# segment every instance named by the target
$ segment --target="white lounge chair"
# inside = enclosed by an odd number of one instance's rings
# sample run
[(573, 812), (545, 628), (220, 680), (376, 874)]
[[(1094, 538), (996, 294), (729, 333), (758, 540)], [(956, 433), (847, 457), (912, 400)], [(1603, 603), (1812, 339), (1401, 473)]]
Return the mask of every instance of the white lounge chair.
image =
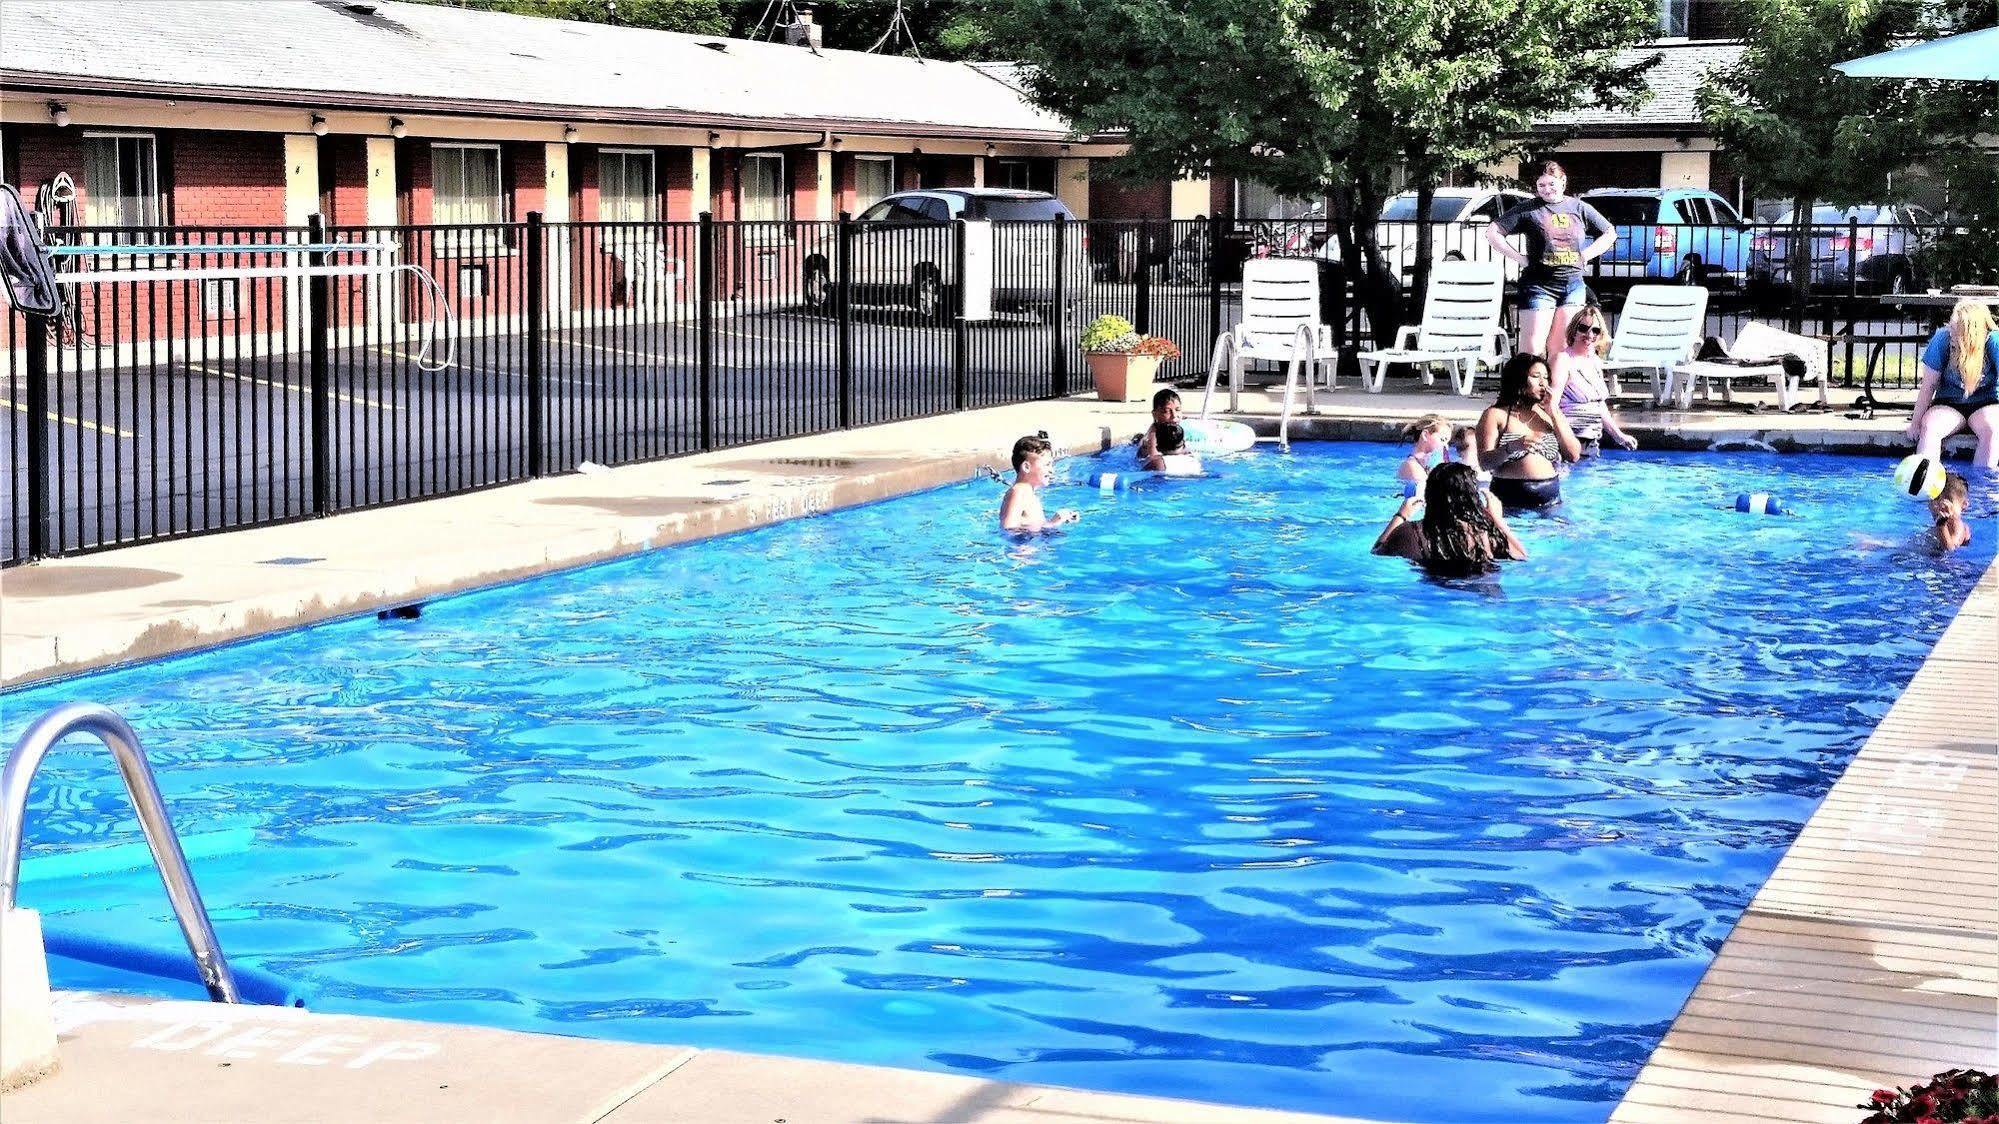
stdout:
[(1442, 365), (1449, 371), (1457, 394), (1471, 396), (1479, 370), (1499, 367), (1508, 352), (1508, 335), (1499, 323), (1504, 304), (1505, 280), (1501, 264), (1493, 261), (1437, 262), (1432, 271), (1420, 326), (1401, 326), (1394, 347), (1362, 352), (1358, 356), (1363, 385), (1371, 392), (1381, 392), (1388, 364), (1403, 363), (1417, 366), (1426, 385), (1434, 385), (1433, 365)]
[(1318, 265), (1313, 259), (1259, 258), (1244, 262), (1242, 288), (1242, 320), (1215, 340), (1202, 410), (1203, 419), (1212, 407), (1218, 375), (1225, 363), (1230, 374), (1229, 410), (1237, 413), (1247, 361), (1260, 360), (1288, 363), (1278, 443), (1288, 447), (1288, 425), (1302, 370), (1307, 413), (1317, 413), (1314, 395), (1319, 388), (1334, 389), (1338, 356), (1330, 326), (1320, 320)]
[(1694, 358), (1702, 338), (1709, 293), (1701, 286), (1640, 284), (1631, 287), (1620, 314), (1608, 354), (1603, 364), (1613, 397), (1622, 395), (1618, 372), (1646, 372), (1652, 397), (1656, 403), (1664, 404), (1670, 396), (1673, 368)]
[[(1728, 349), (1729, 359), (1757, 361), (1752, 365), (1691, 360), (1677, 365), (1669, 378), (1667, 396), (1684, 409), (1691, 407), (1695, 384), (1699, 383), (1703, 398), (1708, 397), (1712, 384), (1720, 384), (1723, 402), (1732, 402), (1731, 382), (1744, 379), (1769, 380), (1776, 385), (1780, 410), (1792, 410), (1805, 381), (1818, 382), (1818, 405), (1827, 405), (1827, 344), (1822, 340), (1792, 333), (1753, 321), (1744, 324)], [(1787, 374), (1779, 357), (1793, 354), (1802, 360), (1807, 371), (1801, 379)]]

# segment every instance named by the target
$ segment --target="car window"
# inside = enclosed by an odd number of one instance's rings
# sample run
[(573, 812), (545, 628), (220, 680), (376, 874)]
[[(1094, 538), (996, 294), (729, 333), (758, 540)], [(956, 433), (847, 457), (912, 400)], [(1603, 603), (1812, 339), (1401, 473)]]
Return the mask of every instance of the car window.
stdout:
[(951, 215), (949, 206), (944, 200), (933, 197), (927, 197), (917, 201), (919, 211), (923, 219), (932, 222), (950, 222)]
[(1680, 199), (1673, 202), (1677, 221), (1684, 224), (1695, 225), (1706, 225), (1711, 221), (1704, 200), (1694, 199)]
[(968, 214), (967, 218), (981, 218), (993, 221), (1051, 220), (1058, 217), (1073, 218), (1067, 207), (1058, 199), (1051, 196), (1002, 196), (975, 198), (972, 203), (973, 214)]
[[(1429, 212), (1429, 221), (1440, 223), (1456, 221), (1469, 215), (1465, 210), (1469, 203), (1468, 197), (1452, 196), (1433, 196)], [(1406, 192), (1392, 198), (1384, 205), (1379, 219), (1384, 222), (1403, 222), (1414, 221), (1417, 217), (1415, 192)], [(1489, 218), (1498, 216), (1496, 210)]]
[(1583, 200), (1595, 208), (1613, 225), (1629, 226), (1650, 224), (1658, 220), (1659, 210), (1658, 202), (1651, 197), (1626, 195), (1606, 195), (1602, 196), (1584, 196)]
[(875, 222), (887, 220), (891, 214), (900, 204), (898, 200), (890, 199), (885, 199), (868, 208), (858, 216), (857, 221)]
[(1711, 199), (1706, 201), (1712, 212), (1715, 222), (1732, 226), (1741, 225), (1742, 220), (1730, 204), (1723, 200)]
[(1489, 221), (1497, 218), (1501, 213), (1501, 202), (1499, 198), (1495, 197), (1487, 200), (1479, 206), (1467, 217), (1480, 219)]

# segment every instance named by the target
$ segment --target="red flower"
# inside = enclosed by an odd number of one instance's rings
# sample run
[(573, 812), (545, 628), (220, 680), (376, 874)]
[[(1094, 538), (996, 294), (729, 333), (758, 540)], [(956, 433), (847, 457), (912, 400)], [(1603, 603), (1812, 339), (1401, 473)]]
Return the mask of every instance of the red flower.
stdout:
[(1883, 1089), (1878, 1089), (1872, 1093), (1872, 1103), (1879, 1105), (1885, 1105), (1893, 1103), (1897, 1099), (1897, 1094), (1889, 1090)]

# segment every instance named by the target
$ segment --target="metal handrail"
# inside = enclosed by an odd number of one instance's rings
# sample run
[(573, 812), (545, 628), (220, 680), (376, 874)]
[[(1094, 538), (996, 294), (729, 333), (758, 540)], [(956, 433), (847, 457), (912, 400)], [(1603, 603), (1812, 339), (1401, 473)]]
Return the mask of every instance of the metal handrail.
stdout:
[(28, 793), (33, 776), (53, 744), (71, 733), (87, 733), (99, 739), (113, 753), (177, 919), (211, 1000), (239, 1004), (241, 999), (136, 733), (125, 720), (108, 708), (95, 704), (67, 704), (48, 712), (29, 726), (0, 769), (0, 913), (16, 907)]

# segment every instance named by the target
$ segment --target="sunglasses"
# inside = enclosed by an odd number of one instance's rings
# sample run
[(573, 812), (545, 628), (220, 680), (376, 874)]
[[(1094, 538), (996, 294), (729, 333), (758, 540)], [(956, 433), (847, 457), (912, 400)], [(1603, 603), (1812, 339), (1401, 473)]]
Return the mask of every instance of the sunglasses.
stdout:
[(1587, 334), (1593, 336), (1600, 336), (1604, 334), (1604, 328), (1594, 325), (1586, 325), (1580, 326), (1576, 329), (1576, 334)]

